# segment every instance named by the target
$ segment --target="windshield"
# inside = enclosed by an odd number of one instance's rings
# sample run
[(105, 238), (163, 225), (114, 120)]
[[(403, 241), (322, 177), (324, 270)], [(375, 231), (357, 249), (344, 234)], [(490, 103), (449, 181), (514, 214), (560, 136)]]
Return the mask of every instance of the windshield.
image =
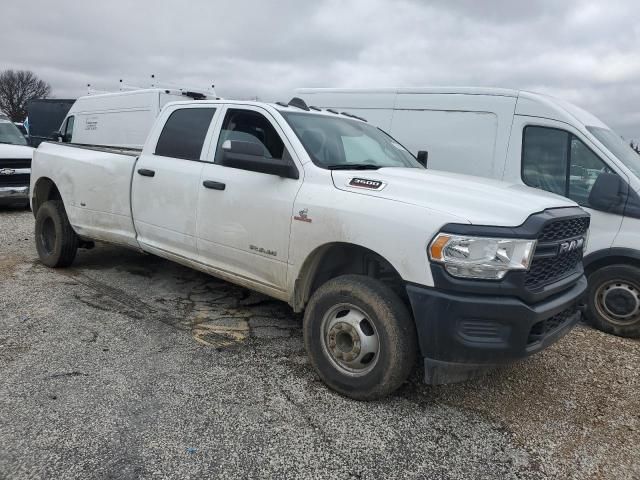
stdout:
[(330, 168), (369, 167), (373, 169), (386, 167), (423, 168), (407, 150), (386, 133), (368, 124), (347, 118), (328, 116), (298, 112), (284, 112), (280, 112), (292, 128), (315, 164), (323, 168)]
[(18, 129), (8, 118), (4, 116), (0, 116), (0, 144), (27, 145), (26, 139)]
[(599, 127), (587, 126), (587, 130), (591, 133), (612, 153), (628, 168), (638, 177), (640, 177), (640, 156), (619, 136), (611, 130)]

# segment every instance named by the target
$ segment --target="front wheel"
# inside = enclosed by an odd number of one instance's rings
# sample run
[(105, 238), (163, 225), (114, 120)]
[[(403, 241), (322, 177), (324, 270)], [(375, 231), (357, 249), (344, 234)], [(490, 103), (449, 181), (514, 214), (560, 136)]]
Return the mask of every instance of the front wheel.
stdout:
[(591, 324), (602, 331), (623, 337), (634, 338), (640, 337), (640, 269), (636, 267), (627, 265), (611, 265), (597, 270), (590, 275), (588, 279), (589, 283), (587, 319)]
[(63, 205), (61, 201), (47, 201), (37, 210), (35, 225), (35, 235), (36, 249), (43, 264), (52, 268), (65, 267), (71, 265), (75, 258), (79, 244), (79, 240), (72, 228), (69, 222)]
[(323, 285), (313, 294), (305, 313), (303, 328), (305, 346), (313, 366), (322, 379), (329, 387), (346, 396), (360, 400), (370, 400), (383, 397), (394, 391), (407, 379), (416, 361), (417, 349), (417, 340), (414, 322), (405, 305), (391, 289), (375, 279), (358, 275), (345, 275), (331, 280)]

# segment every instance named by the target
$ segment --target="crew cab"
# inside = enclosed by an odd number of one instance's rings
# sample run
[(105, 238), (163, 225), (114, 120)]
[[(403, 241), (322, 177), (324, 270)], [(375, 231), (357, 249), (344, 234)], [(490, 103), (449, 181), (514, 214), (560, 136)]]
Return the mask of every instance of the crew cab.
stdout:
[(33, 149), (29, 147), (24, 136), (16, 126), (7, 116), (0, 114), (0, 206), (12, 205), (25, 206), (29, 205), (29, 180)]
[(36, 151), (33, 164), (31, 205), (35, 216), (36, 248), (44, 265), (63, 268), (73, 263), (78, 248), (97, 240), (125, 246), (169, 259), (287, 302), (296, 311), (304, 311), (303, 337), (310, 360), (320, 377), (334, 390), (357, 399), (379, 398), (393, 391), (405, 381), (419, 356), (425, 367), (425, 380), (433, 384), (460, 381), (488, 368), (526, 357), (545, 348), (568, 332), (579, 317), (578, 305), (586, 286), (581, 260), (590, 217), (571, 200), (524, 186), (442, 172), (427, 171), (406, 149), (381, 130), (353, 116), (311, 109), (297, 98), (286, 104), (220, 100), (170, 103), (163, 108), (141, 151), (45, 142)]

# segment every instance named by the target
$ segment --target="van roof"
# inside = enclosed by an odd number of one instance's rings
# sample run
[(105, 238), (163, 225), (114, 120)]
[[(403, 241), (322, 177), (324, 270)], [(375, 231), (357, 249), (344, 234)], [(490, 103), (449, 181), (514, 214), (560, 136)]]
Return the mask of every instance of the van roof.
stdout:
[(444, 94), (479, 95), (518, 98), (517, 114), (552, 118), (570, 123), (577, 121), (583, 125), (604, 127), (608, 128), (603, 122), (590, 113), (564, 100), (540, 93), (523, 90), (489, 87), (431, 86), (433, 87), (400, 87), (378, 88), (300, 88), (296, 90), (297, 94), (398, 94)]
[(501, 88), (487, 87), (481, 87), (433, 86), (431, 87), (403, 87), (369, 88), (300, 88), (295, 91), (300, 94), (319, 93), (349, 93), (378, 94), (382, 93), (415, 94), (463, 94), (488, 95), (518, 97), (519, 90)]

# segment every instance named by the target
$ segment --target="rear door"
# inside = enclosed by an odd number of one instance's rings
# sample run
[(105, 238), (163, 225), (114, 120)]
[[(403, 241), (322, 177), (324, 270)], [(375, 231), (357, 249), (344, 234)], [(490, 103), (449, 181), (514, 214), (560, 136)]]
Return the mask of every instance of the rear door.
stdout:
[[(293, 160), (289, 152), (294, 151), (280, 127), (268, 111), (260, 107), (228, 105), (221, 114), (222, 124), (218, 138), (211, 142), (210, 158), (214, 158), (214, 163), (207, 163), (202, 171), (202, 180), (199, 186), (197, 241), (202, 263), (210, 265), (234, 275), (281, 291), (285, 289), (291, 223), (294, 200), (302, 183), (302, 169), (297, 160)], [(263, 151), (264, 158), (273, 161), (295, 161), (300, 175), (299, 179), (284, 178), (276, 175), (225, 166), (225, 152), (221, 146), (227, 139), (251, 143)]]
[(148, 141), (154, 148), (146, 148), (137, 163), (133, 174), (132, 189), (132, 211), (139, 242), (148, 247), (190, 259), (197, 258), (196, 231), (196, 208), (201, 190), (200, 181), (207, 144), (216, 117), (217, 105), (204, 104), (200, 105), (180, 105), (164, 111), (158, 125), (164, 125), (160, 131), (154, 131)]

